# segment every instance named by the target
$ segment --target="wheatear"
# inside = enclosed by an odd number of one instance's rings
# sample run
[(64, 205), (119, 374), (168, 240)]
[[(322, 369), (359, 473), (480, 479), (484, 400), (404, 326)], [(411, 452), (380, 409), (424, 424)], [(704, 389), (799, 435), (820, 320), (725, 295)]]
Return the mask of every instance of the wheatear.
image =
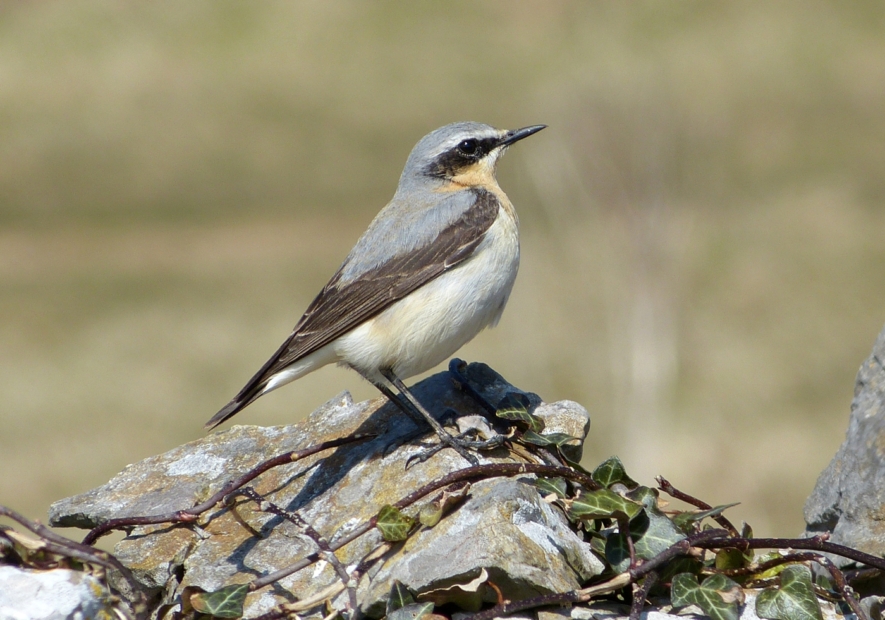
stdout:
[(207, 429), (222, 423), (261, 396), (332, 362), (355, 369), (414, 419), (418, 412), (447, 444), (475, 463), (460, 440), (448, 434), (409, 392), (402, 380), (430, 369), (448, 358), (485, 328), (494, 326), (501, 316), (515, 280), (519, 263), (518, 219), (513, 206), (496, 181), (496, 164), (508, 146), (545, 128), (542, 124), (509, 131), (474, 122), (459, 122), (437, 129), (420, 140), (408, 157), (395, 195), (370, 225), (329, 282), (316, 297), (284, 343), (228, 404), (207, 422)]

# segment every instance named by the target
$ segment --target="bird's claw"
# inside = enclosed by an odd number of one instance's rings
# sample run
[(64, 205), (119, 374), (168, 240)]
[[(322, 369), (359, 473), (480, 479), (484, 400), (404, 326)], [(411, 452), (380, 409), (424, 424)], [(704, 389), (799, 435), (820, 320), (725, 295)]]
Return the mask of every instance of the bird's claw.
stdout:
[(473, 466), (479, 466), (479, 461), (472, 451), (489, 450), (499, 447), (505, 443), (506, 437), (502, 435), (496, 435), (486, 440), (470, 440), (464, 438), (475, 434), (475, 429), (471, 429), (457, 436), (448, 435), (448, 439), (440, 438), (441, 442), (408, 458), (406, 464), (406, 469), (414, 462), (424, 462), (439, 452), (447, 448), (451, 448), (468, 461)]

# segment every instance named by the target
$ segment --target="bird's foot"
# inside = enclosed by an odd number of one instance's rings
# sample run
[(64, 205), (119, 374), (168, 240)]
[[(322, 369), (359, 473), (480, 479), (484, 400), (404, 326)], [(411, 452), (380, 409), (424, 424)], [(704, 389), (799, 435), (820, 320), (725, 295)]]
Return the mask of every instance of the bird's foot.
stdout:
[(491, 450), (502, 446), (506, 440), (505, 436), (497, 434), (486, 440), (468, 439), (477, 435), (477, 429), (470, 429), (456, 436), (445, 432), (445, 437), (441, 436), (439, 443), (407, 459), (406, 468), (414, 462), (424, 462), (446, 448), (451, 448), (464, 458), (473, 466), (478, 466), (479, 462), (473, 451)]

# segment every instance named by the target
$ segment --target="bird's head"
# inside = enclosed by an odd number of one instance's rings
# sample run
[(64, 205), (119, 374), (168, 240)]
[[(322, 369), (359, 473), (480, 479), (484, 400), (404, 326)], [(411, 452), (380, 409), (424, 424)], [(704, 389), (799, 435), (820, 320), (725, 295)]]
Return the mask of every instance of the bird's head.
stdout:
[(536, 125), (514, 130), (500, 130), (481, 123), (471, 122), (461, 122), (447, 125), (432, 132), (420, 140), (411, 152), (402, 175), (401, 184), (424, 183), (431, 180), (441, 182), (441, 188), (482, 186), (495, 183), (495, 173), (497, 161), (510, 145), (543, 129), (546, 125)]

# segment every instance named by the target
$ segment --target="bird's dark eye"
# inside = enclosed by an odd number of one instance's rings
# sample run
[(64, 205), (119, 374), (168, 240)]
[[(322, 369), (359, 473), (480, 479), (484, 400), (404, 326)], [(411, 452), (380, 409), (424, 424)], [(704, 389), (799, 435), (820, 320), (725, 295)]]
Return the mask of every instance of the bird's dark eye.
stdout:
[(457, 147), (458, 151), (462, 154), (471, 157), (477, 155), (480, 149), (480, 146), (478, 141), (474, 139), (467, 139), (460, 142)]

